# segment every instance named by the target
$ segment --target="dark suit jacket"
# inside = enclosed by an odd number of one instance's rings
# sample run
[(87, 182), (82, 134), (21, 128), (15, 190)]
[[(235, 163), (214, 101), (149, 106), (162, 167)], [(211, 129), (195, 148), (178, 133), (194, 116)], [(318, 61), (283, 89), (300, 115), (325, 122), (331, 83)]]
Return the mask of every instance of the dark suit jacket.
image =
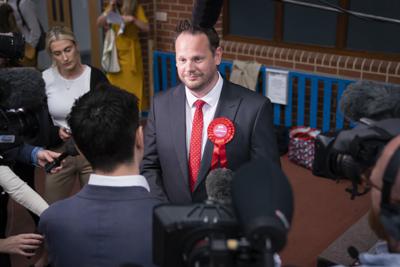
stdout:
[(83, 267), (120, 266), (124, 264), (135, 264), (139, 266), (153, 266), (152, 261), (152, 211), (154, 206), (161, 201), (150, 195), (148, 191), (141, 187), (116, 187), (87, 185), (73, 197), (53, 203), (41, 216), (39, 227), (39, 232), (45, 235), (51, 265), (59, 267)]
[[(213, 149), (212, 141), (208, 140), (206, 144), (196, 185), (193, 194), (189, 188), (189, 178), (186, 142), (186, 130), (185, 109), (186, 99), (184, 85), (181, 84), (154, 97), (145, 130), (145, 152), (141, 167), (142, 173), (148, 180), (151, 188), (151, 192), (160, 196), (165, 196), (173, 203), (188, 203), (202, 201), (207, 198), (204, 181), (210, 169)], [(272, 160), (280, 164), (276, 138), (273, 131), (272, 112), (272, 106), (269, 99), (245, 88), (224, 80), (222, 91), (216, 111), (215, 117), (226, 117), (232, 121), (235, 127), (235, 134), (231, 142), (226, 145), (228, 168), (234, 170), (249, 160), (257, 158), (265, 158), (265, 160)]]

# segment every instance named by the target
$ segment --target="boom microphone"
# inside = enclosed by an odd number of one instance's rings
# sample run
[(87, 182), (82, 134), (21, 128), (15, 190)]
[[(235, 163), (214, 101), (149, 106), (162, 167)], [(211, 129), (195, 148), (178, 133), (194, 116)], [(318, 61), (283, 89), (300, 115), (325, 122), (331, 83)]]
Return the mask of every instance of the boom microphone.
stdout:
[[(261, 250), (267, 249), (270, 252), (279, 252), (284, 246), (286, 242), (287, 233), (289, 229), (293, 213), (293, 196), (291, 187), (287, 178), (277, 164), (265, 159), (259, 159), (248, 163), (240, 168), (236, 173), (232, 181), (232, 198), (236, 213), (240, 223), (244, 226), (245, 235), (253, 246)], [(265, 247), (267, 243), (270, 247)]]
[(75, 156), (79, 155), (79, 153), (76, 148), (73, 139), (69, 139), (65, 144), (65, 151), (58, 157), (53, 161), (46, 164), (45, 166), (45, 170), (47, 173), (51, 173), (52, 169), (61, 165), (61, 162), (68, 156)]
[(217, 201), (223, 203), (231, 203), (231, 184), (233, 173), (230, 169), (222, 168), (216, 168), (210, 172), (206, 178), (205, 183), (206, 190), (209, 200), (213, 201)]
[(223, 0), (197, 0), (194, 4), (192, 12), (192, 20), (193, 24), (199, 26), (203, 28), (213, 28), (217, 21), (219, 17), (222, 8), (223, 2)]
[(350, 84), (345, 91), (344, 91), (340, 101), (340, 108), (345, 117), (353, 121), (357, 121), (362, 118), (367, 118), (375, 120), (380, 120), (392, 118), (400, 118), (400, 85), (370, 81), (357, 81), (357, 82)]

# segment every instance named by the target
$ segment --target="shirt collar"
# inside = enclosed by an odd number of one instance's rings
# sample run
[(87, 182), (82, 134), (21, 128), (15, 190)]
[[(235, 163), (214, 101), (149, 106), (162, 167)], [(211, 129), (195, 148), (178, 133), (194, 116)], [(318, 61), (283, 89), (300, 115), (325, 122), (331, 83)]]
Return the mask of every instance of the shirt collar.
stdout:
[(102, 186), (123, 187), (136, 186), (143, 187), (148, 191), (150, 192), (149, 184), (144, 176), (140, 175), (115, 176), (107, 176), (95, 174), (91, 174), (89, 180), (88, 184), (91, 185)]
[[(207, 105), (213, 106), (217, 104), (221, 91), (222, 91), (223, 81), (222, 77), (218, 71), (218, 80), (214, 87), (208, 92), (209, 93), (200, 99), (204, 101), (205, 101)], [(195, 97), (187, 87), (185, 85), (185, 91), (187, 102), (189, 106), (189, 107), (193, 107), (195, 101), (199, 100), (199, 98)]]

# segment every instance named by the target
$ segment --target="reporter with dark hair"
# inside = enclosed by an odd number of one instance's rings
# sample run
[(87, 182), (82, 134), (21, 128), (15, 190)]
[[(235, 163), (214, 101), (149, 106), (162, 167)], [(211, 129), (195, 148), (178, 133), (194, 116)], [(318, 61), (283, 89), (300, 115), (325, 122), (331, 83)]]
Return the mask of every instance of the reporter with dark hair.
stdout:
[(39, 232), (44, 235), (49, 254), (50, 264), (57, 267), (84, 266), (120, 266), (124, 264), (138, 264), (142, 266), (152, 266), (152, 208), (161, 201), (151, 195), (148, 183), (145, 178), (139, 174), (139, 165), (143, 155), (143, 137), (142, 128), (139, 124), (139, 118), (138, 99), (134, 95), (108, 84), (102, 84), (94, 90), (87, 93), (76, 101), (67, 120), (77, 147), (93, 167), (94, 173), (90, 175), (89, 182), (75, 195), (67, 199), (58, 201), (50, 206), (42, 215), (39, 224)]

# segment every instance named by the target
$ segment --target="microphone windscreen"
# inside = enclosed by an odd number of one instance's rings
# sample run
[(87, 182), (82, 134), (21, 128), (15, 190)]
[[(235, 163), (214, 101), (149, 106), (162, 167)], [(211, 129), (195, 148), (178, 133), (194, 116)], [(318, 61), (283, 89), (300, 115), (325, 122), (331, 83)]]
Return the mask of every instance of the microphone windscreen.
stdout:
[(210, 171), (205, 181), (205, 185), (207, 194), (209, 199), (218, 201), (223, 202), (231, 202), (231, 184), (233, 173), (230, 169), (222, 168), (217, 168)]
[(289, 229), (293, 214), (293, 196), (291, 187), (288, 179), (277, 164), (267, 159), (259, 159), (250, 162), (244, 165), (235, 173), (232, 183), (232, 195), (233, 205), (240, 222), (244, 227), (246, 237), (256, 246), (265, 246), (265, 237), (271, 241), (273, 253), (279, 251), (285, 246), (287, 233)]
[(9, 96), (4, 99), (0, 99), (2, 107), (6, 109), (18, 109), (16, 108), (34, 109), (39, 108), (46, 104), (45, 83), (40, 72), (33, 68), (23, 67), (18, 68), (6, 68), (0, 69), (0, 80), (8, 83), (11, 91), (3, 94)]
[(196, 0), (193, 7), (192, 14), (192, 20), (193, 24), (199, 26), (203, 28), (213, 28), (217, 21), (219, 17), (222, 8), (223, 2), (223, 0)]
[(353, 121), (357, 121), (362, 118), (369, 118), (375, 120), (381, 120), (391, 118), (396, 118), (400, 117), (400, 86), (392, 84), (370, 81), (359, 81), (350, 84), (343, 93), (340, 100), (340, 108), (345, 117)]

